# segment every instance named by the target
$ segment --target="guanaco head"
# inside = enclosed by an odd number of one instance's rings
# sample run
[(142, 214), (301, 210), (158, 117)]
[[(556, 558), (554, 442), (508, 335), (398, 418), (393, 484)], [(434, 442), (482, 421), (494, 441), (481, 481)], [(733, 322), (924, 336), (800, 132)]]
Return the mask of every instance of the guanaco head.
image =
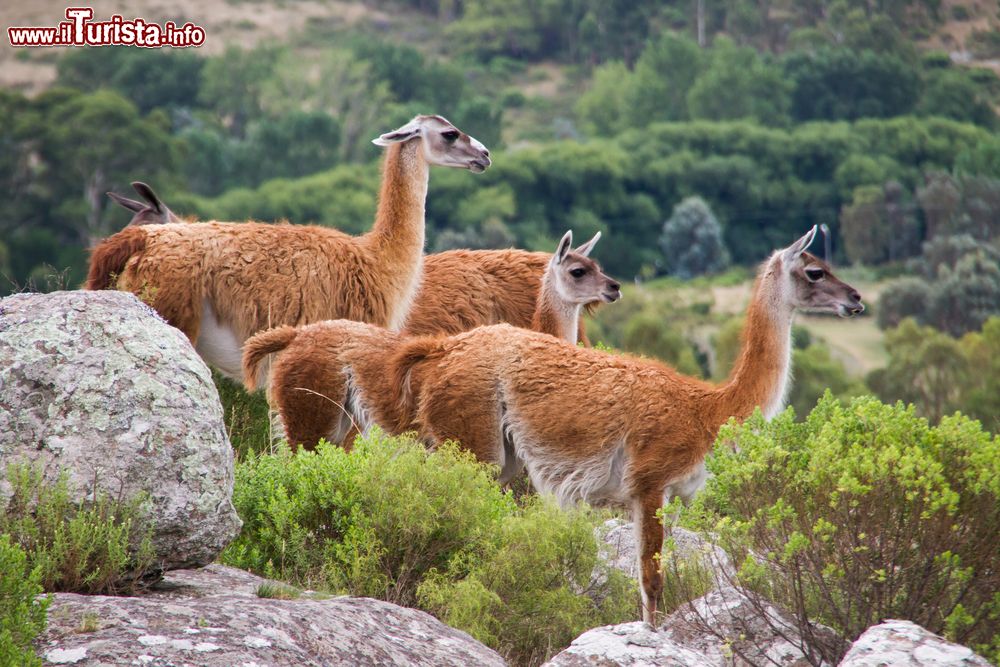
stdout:
[(108, 192), (107, 195), (115, 202), (134, 213), (129, 225), (161, 224), (184, 221), (173, 213), (158, 197), (152, 189), (145, 183), (136, 181), (131, 184), (138, 194), (145, 199), (147, 203), (136, 201), (113, 192)]
[(567, 303), (580, 304), (590, 304), (596, 302), (612, 303), (621, 298), (620, 283), (605, 275), (597, 262), (588, 257), (601, 236), (600, 231), (590, 240), (572, 251), (572, 233), (570, 229), (562, 238), (550, 262), (549, 269), (549, 276), (554, 277), (554, 286), (560, 298)]
[(792, 306), (798, 309), (834, 312), (843, 318), (859, 314), (864, 310), (860, 295), (856, 289), (836, 277), (827, 263), (806, 251), (816, 234), (818, 228), (814, 226), (810, 231), (792, 245), (780, 252), (780, 259), (783, 272), (791, 282), (791, 292), (789, 296)]
[(447, 167), (466, 168), (475, 173), (480, 173), (486, 170), (491, 163), (488, 150), (481, 142), (461, 131), (443, 117), (436, 115), (418, 115), (405, 125), (391, 132), (382, 135), (372, 142), (380, 147), (418, 139), (422, 141), (423, 153), (428, 163)]

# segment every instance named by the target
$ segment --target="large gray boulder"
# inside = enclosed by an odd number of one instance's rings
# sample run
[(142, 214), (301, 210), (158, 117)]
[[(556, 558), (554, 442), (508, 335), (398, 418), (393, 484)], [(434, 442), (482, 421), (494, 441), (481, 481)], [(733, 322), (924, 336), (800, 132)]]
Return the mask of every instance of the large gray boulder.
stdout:
[[(807, 667), (811, 664), (802, 649), (806, 644), (792, 615), (749, 591), (733, 586), (723, 586), (679, 608), (665, 619), (661, 631), (665, 637), (705, 656), (716, 666), (773, 664), (780, 667)], [(847, 644), (831, 629), (818, 624), (811, 624), (809, 630), (818, 640), (842, 652)]]
[(0, 300), (0, 508), (12, 494), (4, 470), (11, 463), (24, 462), (41, 467), (49, 483), (65, 472), (77, 500), (88, 501), (99, 491), (118, 499), (145, 496), (144, 515), (153, 528), (152, 543), (158, 560), (153, 566), (163, 570), (209, 564), (240, 529), (240, 521), (231, 502), (233, 486), (233, 455), (225, 430), (221, 405), (209, 371), (184, 336), (131, 294), (114, 291), (90, 292), (81, 291), (46, 294), (19, 294)]
[(49, 610), (48, 628), (36, 642), (37, 651), (47, 665), (76, 665), (83, 667), (118, 665), (225, 667), (241, 666), (302, 667), (386, 665), (441, 666), (449, 665), (499, 667), (505, 664), (500, 656), (465, 633), (449, 627), (424, 612), (366, 598), (323, 598), (307, 593), (296, 599), (259, 598), (258, 592), (266, 580), (233, 568), (214, 565), (195, 571), (180, 570), (168, 574), (155, 591), (141, 597), (115, 597), (56, 594)]
[(870, 628), (858, 638), (840, 663), (840, 667), (880, 667), (886, 665), (897, 667), (989, 667), (990, 663), (966, 647), (952, 643), (914, 623), (903, 620), (889, 620)]
[(572, 642), (571, 646), (561, 652), (546, 663), (544, 667), (714, 667), (715, 663), (705, 656), (689, 649), (670, 639), (661, 632), (654, 631), (641, 621), (596, 628), (585, 633)]

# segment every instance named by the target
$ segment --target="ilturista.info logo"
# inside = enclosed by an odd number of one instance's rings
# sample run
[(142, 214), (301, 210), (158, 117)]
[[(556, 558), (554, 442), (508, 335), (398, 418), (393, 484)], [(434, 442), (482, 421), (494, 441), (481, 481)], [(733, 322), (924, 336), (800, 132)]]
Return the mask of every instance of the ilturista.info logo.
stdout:
[(168, 47), (198, 47), (204, 43), (206, 36), (205, 29), (188, 21), (180, 27), (174, 21), (167, 21), (162, 25), (139, 18), (125, 19), (117, 13), (105, 21), (93, 21), (94, 11), (89, 7), (70, 7), (65, 10), (65, 20), (52, 27), (8, 27), (7, 32), (12, 47), (76, 46), (100, 46), (121, 45), (151, 48)]

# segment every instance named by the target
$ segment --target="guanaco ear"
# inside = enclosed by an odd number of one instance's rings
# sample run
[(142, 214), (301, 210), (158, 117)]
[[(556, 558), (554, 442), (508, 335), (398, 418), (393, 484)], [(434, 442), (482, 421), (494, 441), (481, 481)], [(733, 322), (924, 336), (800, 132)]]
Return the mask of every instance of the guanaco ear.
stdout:
[(572, 246), (572, 230), (568, 230), (563, 236), (558, 245), (552, 260), (554, 264), (558, 265), (562, 262)]
[(592, 251), (594, 247), (601, 237), (602, 234), (599, 230), (592, 239), (576, 248), (575, 252), (585, 257), (588, 257)]
[(118, 204), (127, 209), (136, 213), (144, 210), (148, 207), (146, 205), (113, 192), (107, 192), (106, 195)]
[(412, 138), (420, 133), (421, 127), (416, 118), (415, 118), (403, 126), (391, 132), (383, 134), (377, 138), (373, 140), (374, 144), (380, 146), (388, 146), (394, 143), (402, 142)]
[(816, 235), (819, 227), (815, 224), (805, 235), (783, 251), (782, 255), (783, 259), (791, 260), (799, 256), (810, 246)]
[(168, 210), (152, 189), (146, 184), (142, 182), (136, 181), (130, 184), (136, 192), (147, 201), (156, 212), (162, 214)]

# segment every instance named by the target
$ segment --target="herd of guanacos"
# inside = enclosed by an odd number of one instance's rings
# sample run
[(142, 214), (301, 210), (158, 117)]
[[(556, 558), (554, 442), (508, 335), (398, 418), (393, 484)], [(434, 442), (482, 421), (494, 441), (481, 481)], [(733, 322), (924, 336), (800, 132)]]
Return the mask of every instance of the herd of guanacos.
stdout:
[(763, 260), (753, 289), (739, 356), (729, 377), (718, 385), (684, 375), (658, 361), (589, 348), (580, 317), (581, 310), (620, 299), (621, 288), (590, 256), (601, 234), (575, 249), (568, 231), (552, 255), (521, 250), (460, 250), (424, 255), (426, 203), (430, 165), (485, 171), (493, 163), (487, 148), (439, 115), (422, 115), (373, 141), (386, 149), (376, 218), (370, 232), (354, 237), (328, 227), (285, 224), (201, 222), (179, 218), (143, 183), (134, 184), (145, 203), (110, 194), (135, 214), (130, 224), (92, 249), (86, 289), (123, 289), (137, 294), (186, 335), (207, 363), (251, 389), (264, 385), (292, 446), (314, 447), (321, 437), (349, 448), (355, 435), (376, 424), (389, 433), (413, 432), (431, 447), (450, 439), (499, 469), (502, 483), (526, 471), (536, 491), (554, 495), (563, 507), (581, 501), (630, 509), (636, 532), (643, 620), (654, 624), (663, 585), (658, 559), (665, 533), (657, 512), (674, 495), (688, 501), (706, 481), (705, 459), (721, 426), (730, 419), (744, 420), (759, 408), (768, 419), (783, 408), (789, 381), (792, 319), (796, 310), (826, 311), (846, 318), (863, 312), (860, 294), (834, 275), (829, 264), (808, 252), (817, 228)]

